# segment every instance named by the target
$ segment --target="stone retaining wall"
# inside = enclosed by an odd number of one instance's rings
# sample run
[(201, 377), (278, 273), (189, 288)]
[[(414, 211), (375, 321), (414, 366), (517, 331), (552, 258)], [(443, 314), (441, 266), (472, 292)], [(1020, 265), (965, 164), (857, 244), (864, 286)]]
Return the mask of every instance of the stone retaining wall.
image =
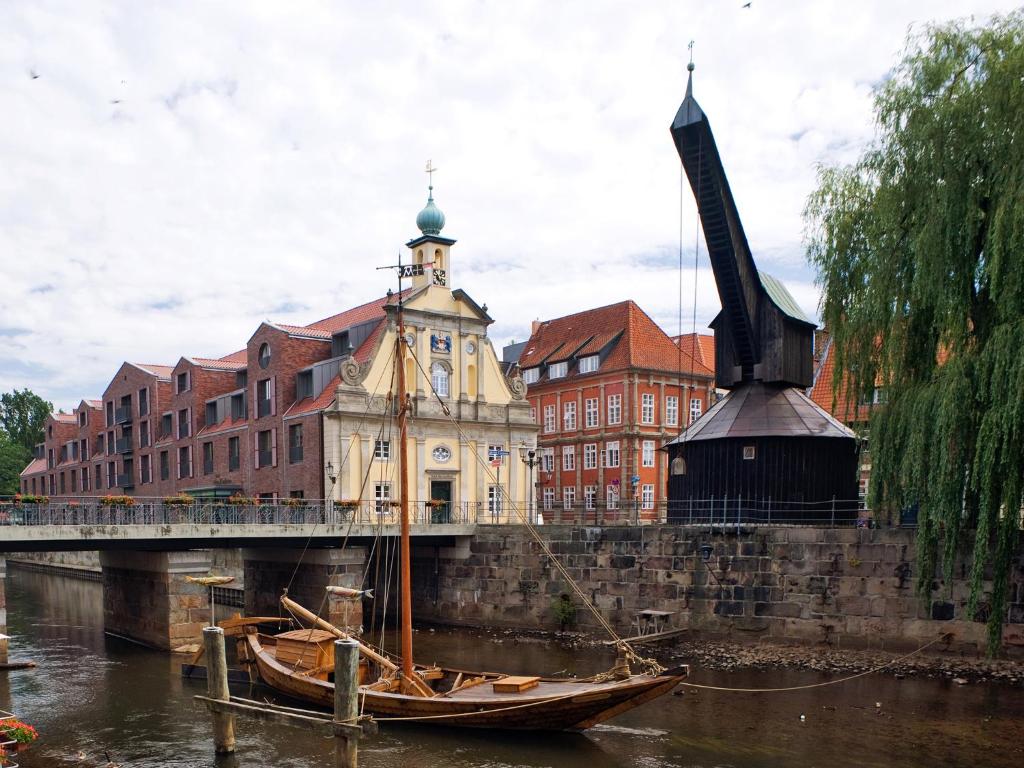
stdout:
[[(914, 531), (788, 527), (716, 531), (676, 526), (582, 527), (544, 525), (537, 530), (590, 602), (623, 634), (631, 634), (636, 614), (641, 608), (673, 611), (672, 625), (739, 637), (796, 640), (860, 646), (915, 647), (948, 631), (956, 636), (946, 648), (974, 653), (985, 648), (987, 608), (984, 598), (977, 617), (966, 616), (968, 560), (958, 563), (951, 590), (938, 578), (932, 601), (920, 600), (915, 594), (916, 566)], [(457, 624), (558, 629), (553, 604), (570, 587), (526, 530), (504, 526), (480, 526), (466, 557), (433, 556), (418, 547), (419, 562), (414, 568), (414, 610), (417, 618)], [(1024, 656), (1024, 563), (1016, 563), (1011, 579), (1011, 598), (1004, 638), (1008, 653)], [(578, 628), (596, 630), (599, 624), (574, 593)], [(707, 564), (699, 553), (703, 543), (713, 547)]]

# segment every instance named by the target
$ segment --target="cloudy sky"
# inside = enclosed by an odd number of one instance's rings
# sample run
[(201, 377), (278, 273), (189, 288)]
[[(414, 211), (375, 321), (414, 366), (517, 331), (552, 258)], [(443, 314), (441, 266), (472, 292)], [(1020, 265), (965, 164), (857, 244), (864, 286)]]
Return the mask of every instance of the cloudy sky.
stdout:
[(690, 195), (680, 201), (680, 168), (667, 128), (684, 93), (688, 40), (695, 39), (695, 94), (710, 117), (755, 258), (763, 269), (783, 278), (809, 315), (817, 314), (817, 291), (803, 255), (801, 211), (819, 163), (849, 162), (872, 136), (871, 91), (897, 59), (909, 26), (971, 13), (983, 17), (1015, 5), (995, 0), (848, 1), (740, 0), (637, 2), (502, 2), (162, 3), (5, 0), (0, 10), (0, 391), (27, 386), (65, 408), (101, 394), (122, 360), (172, 364), (182, 355), (219, 356), (241, 348), (262, 319), (304, 324), (384, 294), (391, 278), (373, 267), (392, 261), (410, 236), (426, 194), (425, 160), (436, 164), (435, 198), (449, 220), (444, 233), (456, 239), (452, 283), (491, 308), (495, 345), (526, 337), (530, 322), (632, 297), (672, 333), (679, 326), (679, 247), (682, 234), (684, 331), (690, 331), (696, 278), (697, 327), (702, 330), (718, 309), (717, 293), (700, 242), (701, 269), (693, 270), (698, 221)]

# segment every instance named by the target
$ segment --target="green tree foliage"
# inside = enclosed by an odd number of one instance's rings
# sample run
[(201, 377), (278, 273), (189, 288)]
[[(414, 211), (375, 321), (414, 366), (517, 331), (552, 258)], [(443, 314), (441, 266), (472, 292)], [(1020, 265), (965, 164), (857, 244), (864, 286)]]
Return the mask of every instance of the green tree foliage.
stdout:
[(1011, 563), (1020, 546), (1024, 458), (1024, 14), (1017, 12), (975, 27), (965, 21), (930, 27), (911, 36), (901, 61), (875, 95), (877, 139), (853, 166), (821, 168), (818, 187), (806, 207), (809, 253), (823, 288), (822, 315), (833, 334), (837, 385), (846, 376), (860, 394), (884, 385), (889, 402), (871, 416), (872, 505), (900, 508), (918, 503), (918, 587), (927, 596), (940, 560), (948, 585), (958, 549), (973, 547), (971, 614), (977, 611), (990, 578), (989, 648), (993, 653), (1000, 646)]
[(46, 418), (53, 410), (53, 405), (26, 389), (16, 390), (0, 395), (0, 495), (11, 495), (19, 491), (19, 474), (31, 460), (33, 447), (44, 439), (44, 427)]
[(12, 441), (31, 452), (35, 445), (45, 439), (44, 428), (46, 418), (53, 410), (53, 405), (26, 388), (20, 391), (16, 389), (11, 392), (0, 395), (0, 427)]

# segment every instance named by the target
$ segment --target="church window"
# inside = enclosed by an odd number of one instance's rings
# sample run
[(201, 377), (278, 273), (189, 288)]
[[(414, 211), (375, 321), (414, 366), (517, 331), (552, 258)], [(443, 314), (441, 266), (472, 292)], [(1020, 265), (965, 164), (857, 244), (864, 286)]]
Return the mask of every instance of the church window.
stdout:
[(449, 373), (445, 366), (439, 362), (434, 362), (431, 367), (431, 376), (433, 388), (438, 396), (447, 397), (449, 394)]

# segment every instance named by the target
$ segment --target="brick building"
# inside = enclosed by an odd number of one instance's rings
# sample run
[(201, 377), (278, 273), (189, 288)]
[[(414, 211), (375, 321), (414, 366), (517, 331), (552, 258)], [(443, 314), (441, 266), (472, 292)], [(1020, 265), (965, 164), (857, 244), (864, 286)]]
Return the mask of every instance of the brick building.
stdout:
[[(375, 404), (374, 420), (381, 421), (391, 376), (385, 376), (396, 347), (396, 293), (304, 326), (262, 322), (242, 350), (220, 358), (182, 357), (174, 366), (123, 363), (98, 401), (83, 401), (74, 414), (55, 414), (47, 419), (45, 440), (21, 475), (21, 492), (58, 497), (111, 494), (158, 498), (184, 492), (195, 497), (257, 496), (347, 500), (369, 496), (385, 506), (397, 477), (390, 442), (378, 438), (376, 424), (367, 424), (367, 402)], [(415, 269), (411, 286), (404, 292), (409, 393), (418, 421), (410, 442), (410, 485), (419, 501), (436, 500), (468, 510), (482, 504), (495, 517), (502, 513), (502, 499), (523, 500), (528, 484), (518, 459), (500, 458), (507, 468), (492, 479), (479, 458), (496, 449), (534, 448), (536, 429), (530, 421), (521, 383), (506, 380), (486, 333), (493, 319), (464, 292), (450, 289), (452, 239), (439, 235), (445, 219), (431, 198), (416, 220), (422, 235), (407, 243)], [(465, 431), (459, 435), (443, 409), (454, 411)], [(366, 468), (372, 468), (375, 481), (368, 489)]]
[(516, 362), (527, 387), (532, 418), (540, 428), (535, 500), (542, 515), (557, 510), (577, 512), (601, 511), (656, 519), (664, 499), (667, 473), (665, 454), (658, 449), (708, 408), (713, 398), (713, 370), (686, 350), (686, 343), (676, 344), (636, 303), (628, 301), (534, 324), (529, 341), (506, 349), (506, 362)]

